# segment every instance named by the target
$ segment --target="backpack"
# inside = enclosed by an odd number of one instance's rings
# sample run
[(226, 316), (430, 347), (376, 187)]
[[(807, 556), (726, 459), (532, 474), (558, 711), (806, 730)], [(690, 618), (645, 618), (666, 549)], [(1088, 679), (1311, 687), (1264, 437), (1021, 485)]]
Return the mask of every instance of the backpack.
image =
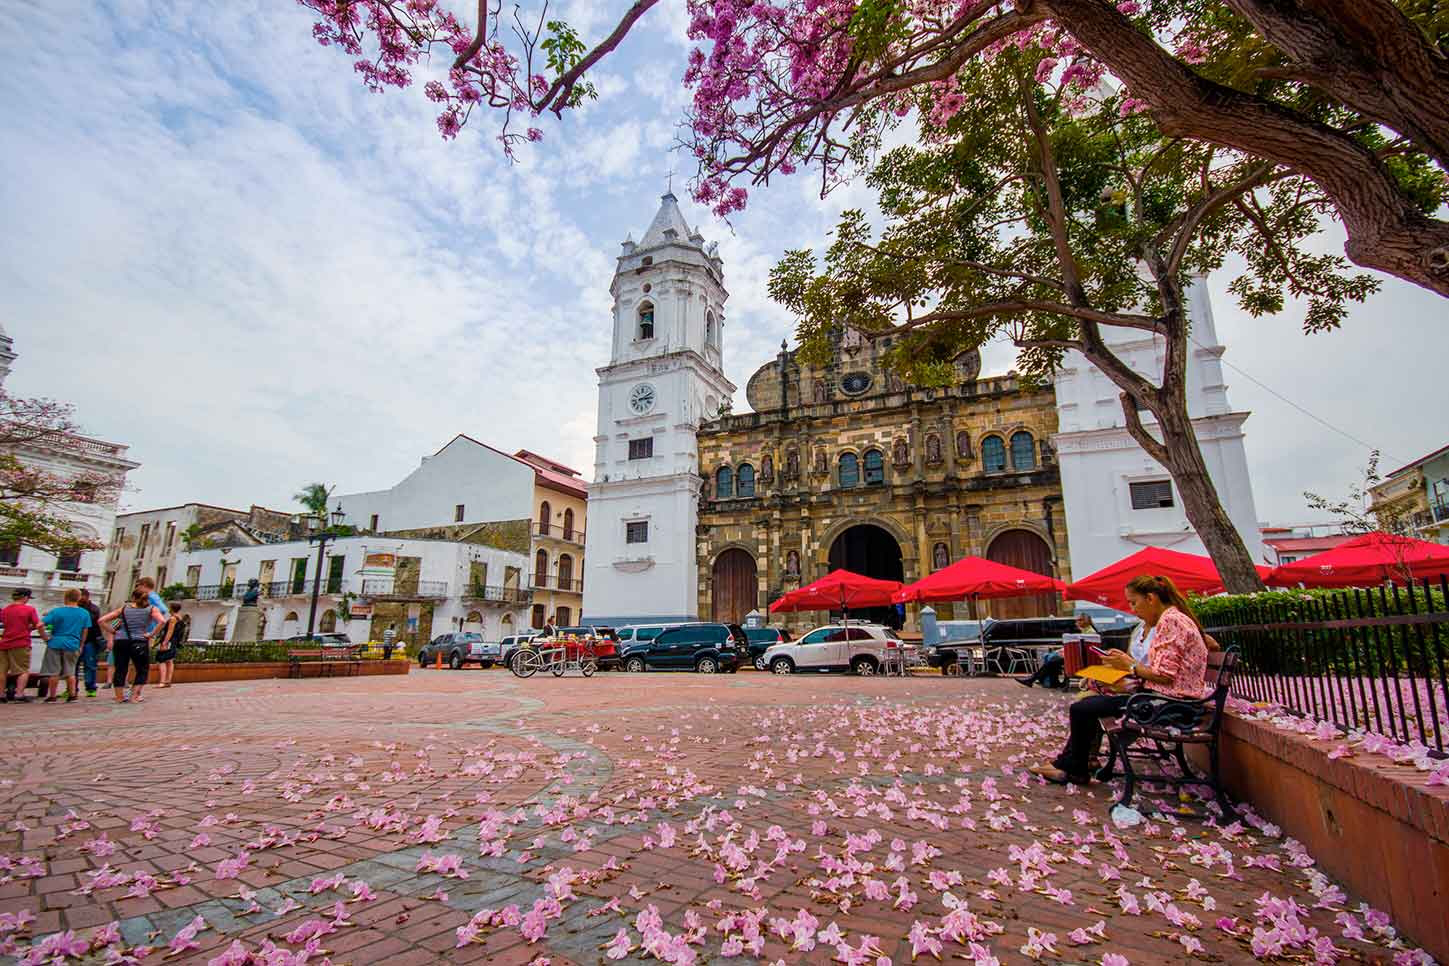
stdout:
[(176, 621), (169, 644), (170, 649), (175, 649), (186, 645), (189, 640), (191, 625), (190, 615), (182, 615)]

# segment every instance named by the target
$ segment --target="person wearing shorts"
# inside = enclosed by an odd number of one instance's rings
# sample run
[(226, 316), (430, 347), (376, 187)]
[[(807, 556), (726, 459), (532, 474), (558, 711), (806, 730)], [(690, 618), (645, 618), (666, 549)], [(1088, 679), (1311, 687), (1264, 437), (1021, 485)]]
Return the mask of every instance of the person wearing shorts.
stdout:
[[(112, 653), (112, 686), (116, 703), (142, 703), (142, 689), (148, 678), (150, 666), (150, 651), (153, 629), (164, 624), (167, 616), (150, 603), (148, 592), (138, 586), (129, 603), (102, 616), (102, 626)], [(127, 687), (127, 671), (133, 672), (133, 683)]]
[(66, 590), (63, 606), (49, 610), (42, 621), (50, 634), (41, 672), (50, 679), (49, 693), (45, 700), (50, 703), (58, 700), (61, 677), (67, 682), (67, 702), (75, 701), (78, 697), (77, 670), (82, 644), (91, 625), (90, 613), (80, 606), (81, 596), (79, 589)]
[(158, 688), (170, 688), (174, 671), (174, 663), (179, 646), (184, 643), (182, 609), (181, 603), (174, 601), (169, 604), (169, 615), (167, 621), (155, 631), (156, 649), (154, 657), (159, 673)]
[(7, 682), (12, 675), (17, 678), (16, 691), (7, 690), (5, 700), (28, 703), (31, 699), (24, 694), (29, 678), (32, 633), (37, 632), (44, 636), (46, 632), (37, 611), (30, 603), (32, 592), (27, 588), (17, 588), (12, 595), (12, 603), (0, 610), (0, 626), (4, 633), (0, 637), (0, 667)]

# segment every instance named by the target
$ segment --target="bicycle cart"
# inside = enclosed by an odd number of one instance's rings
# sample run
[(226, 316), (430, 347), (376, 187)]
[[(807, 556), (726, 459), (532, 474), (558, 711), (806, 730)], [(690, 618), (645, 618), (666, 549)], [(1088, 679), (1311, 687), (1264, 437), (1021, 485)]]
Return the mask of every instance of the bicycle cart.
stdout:
[(541, 671), (549, 671), (556, 677), (561, 677), (570, 670), (577, 670), (585, 677), (591, 677), (598, 668), (598, 657), (594, 642), (590, 639), (578, 640), (535, 640), (520, 646), (514, 653), (510, 661), (510, 670), (519, 678), (526, 678)]

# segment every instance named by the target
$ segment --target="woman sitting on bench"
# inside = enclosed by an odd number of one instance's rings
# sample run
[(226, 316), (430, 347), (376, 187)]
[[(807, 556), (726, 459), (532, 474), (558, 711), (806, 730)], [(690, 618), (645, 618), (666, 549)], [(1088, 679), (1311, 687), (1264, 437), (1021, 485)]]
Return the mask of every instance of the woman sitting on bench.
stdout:
[(1086, 784), (1090, 779), (1090, 759), (1099, 747), (1102, 734), (1101, 718), (1119, 716), (1131, 695), (1141, 688), (1169, 697), (1195, 700), (1204, 697), (1208, 647), (1201, 627), (1185, 598), (1168, 577), (1141, 575), (1126, 586), (1127, 601), (1150, 635), (1151, 644), (1144, 662), (1124, 652), (1112, 650), (1101, 654), (1104, 665), (1128, 672), (1129, 677), (1118, 684), (1119, 693), (1091, 695), (1074, 702), (1069, 709), (1069, 735), (1063, 751), (1051, 762), (1033, 766), (1028, 770), (1056, 784)]

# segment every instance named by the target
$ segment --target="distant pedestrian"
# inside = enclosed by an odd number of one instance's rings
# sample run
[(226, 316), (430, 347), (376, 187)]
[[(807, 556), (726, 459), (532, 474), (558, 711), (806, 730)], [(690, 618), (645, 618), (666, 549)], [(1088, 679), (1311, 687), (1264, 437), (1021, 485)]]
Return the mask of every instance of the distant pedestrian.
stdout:
[(156, 654), (154, 659), (158, 668), (158, 688), (170, 688), (174, 673), (174, 662), (179, 648), (189, 636), (190, 624), (189, 616), (183, 615), (181, 602), (170, 602), (168, 619), (155, 631)]
[(382, 635), (384, 659), (390, 660), (396, 643), (397, 633), (395, 623), (390, 623)]
[[(151, 603), (147, 591), (138, 585), (129, 603), (102, 616), (102, 622), (112, 654), (112, 685), (116, 703), (142, 703), (142, 689), (149, 677), (150, 651), (154, 629), (167, 621), (166, 614)], [(133, 684), (127, 686), (127, 671), (134, 668)], [(119, 625), (111, 626), (119, 618)]]
[[(0, 610), (0, 625), (3, 629), (3, 634), (0, 638), (0, 659), (7, 682), (5, 700), (27, 703), (31, 700), (25, 693), (28, 682), (31, 653), (31, 635), (37, 631), (44, 633), (40, 615), (30, 603), (32, 592), (27, 588), (21, 587), (12, 592), (12, 603)], [(9, 690), (8, 681), (12, 675), (17, 677), (16, 690)]]
[[(167, 603), (157, 592), (154, 580), (149, 577), (141, 577), (136, 584), (136, 588), (146, 590), (148, 602), (162, 617), (157, 623), (163, 622), (169, 611)], [(153, 632), (157, 629), (153, 626), (147, 632)]]
[(42, 621), (50, 633), (41, 671), (50, 681), (46, 703), (52, 703), (58, 700), (61, 678), (67, 683), (67, 703), (76, 700), (78, 696), (77, 677), (76, 673), (82, 644), (92, 623), (89, 612), (80, 606), (81, 594), (79, 589), (66, 590), (63, 606), (49, 610)]
[(92, 622), (82, 646), (80, 661), (83, 674), (86, 697), (93, 697), (97, 696), (97, 678), (99, 661), (106, 648), (104, 636), (100, 627), (101, 610), (91, 599), (88, 590), (81, 588), (80, 593), (80, 606), (88, 612)]

